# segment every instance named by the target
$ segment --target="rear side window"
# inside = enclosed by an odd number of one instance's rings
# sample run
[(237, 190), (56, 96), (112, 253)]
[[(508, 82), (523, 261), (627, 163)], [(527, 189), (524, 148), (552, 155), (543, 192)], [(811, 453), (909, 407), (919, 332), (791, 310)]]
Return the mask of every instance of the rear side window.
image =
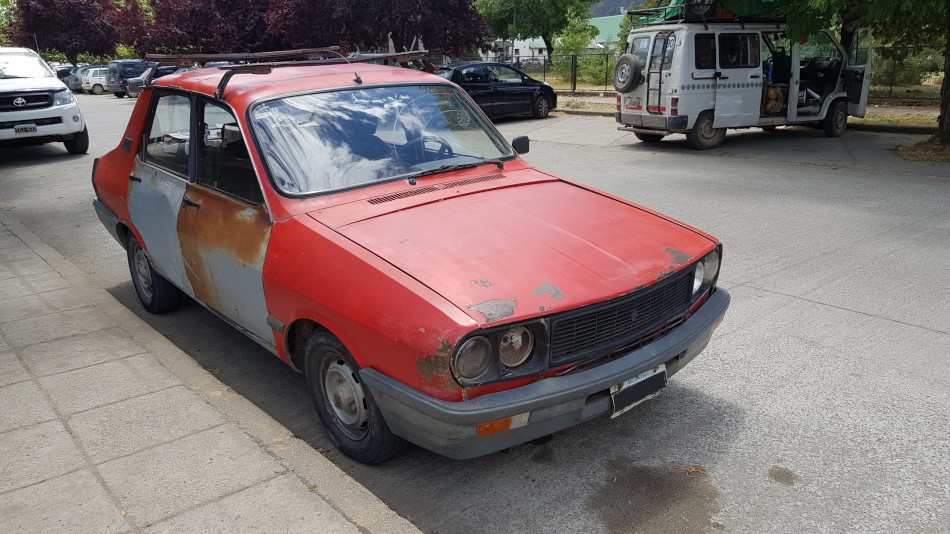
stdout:
[(694, 49), (695, 61), (695, 69), (705, 69), (714, 70), (716, 67), (716, 44), (715, 35), (711, 33), (709, 34), (699, 34), (695, 35)]
[(153, 164), (181, 175), (187, 177), (189, 173), (189, 151), (191, 104), (190, 99), (182, 94), (166, 94), (159, 95), (158, 101), (154, 109), (146, 142), (145, 160)]
[(758, 33), (724, 33), (719, 35), (719, 59), (720, 67), (724, 69), (735, 68), (747, 68), (758, 67), (760, 63), (760, 39)]
[(253, 204), (261, 203), (263, 198), (242, 133), (233, 114), (227, 109), (214, 103), (201, 101), (198, 110), (198, 125), (203, 130), (198, 145), (198, 166), (197, 183), (213, 188), (235, 197)]

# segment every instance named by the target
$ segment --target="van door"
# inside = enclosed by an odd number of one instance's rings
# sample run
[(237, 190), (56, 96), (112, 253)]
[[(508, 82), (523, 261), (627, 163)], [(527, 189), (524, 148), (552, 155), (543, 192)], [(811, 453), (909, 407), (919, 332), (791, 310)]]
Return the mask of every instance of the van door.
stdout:
[(718, 45), (718, 59), (719, 69), (717, 73), (714, 128), (754, 126), (758, 123), (763, 80), (760, 51), (760, 35), (756, 32), (722, 32), (717, 35)]
[(871, 30), (866, 28), (859, 30), (855, 33), (849, 54), (848, 63), (846, 68), (844, 81), (848, 104), (848, 114), (852, 116), (861, 117), (865, 116), (870, 83), (871, 79), (872, 49)]

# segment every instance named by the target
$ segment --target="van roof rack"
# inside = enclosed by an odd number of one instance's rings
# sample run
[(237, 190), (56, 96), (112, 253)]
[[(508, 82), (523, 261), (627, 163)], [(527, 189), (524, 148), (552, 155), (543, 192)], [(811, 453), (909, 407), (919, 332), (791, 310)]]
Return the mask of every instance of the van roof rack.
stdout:
[(773, 13), (774, 7), (770, 0), (760, 0), (751, 2), (740, 12), (735, 12), (724, 6), (723, 0), (672, 0), (668, 5), (642, 9), (626, 11), (626, 16), (631, 19), (632, 23), (636, 26), (690, 22), (709, 23), (735, 23), (742, 24), (756, 22), (780, 22)]

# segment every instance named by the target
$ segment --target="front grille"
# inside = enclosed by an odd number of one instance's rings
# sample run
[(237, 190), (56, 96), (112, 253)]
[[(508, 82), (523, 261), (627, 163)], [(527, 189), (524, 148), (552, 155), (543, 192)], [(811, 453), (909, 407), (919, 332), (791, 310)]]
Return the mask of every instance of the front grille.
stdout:
[[(53, 106), (53, 95), (49, 92), (21, 92), (19, 93), (6, 93), (0, 94), (0, 111), (14, 111), (45, 108)], [(21, 99), (22, 105), (16, 105), (17, 100)]]
[(693, 269), (690, 268), (646, 289), (604, 303), (596, 304), (552, 318), (551, 365), (559, 365), (603, 355), (622, 348), (633, 349), (663, 337), (682, 322), (680, 316), (687, 311), (690, 304)]
[(43, 118), (32, 120), (10, 121), (4, 122), (0, 122), (0, 129), (13, 129), (15, 126), (23, 124), (32, 124), (39, 126), (58, 124), (62, 123), (62, 118), (58, 116), (57, 117)]

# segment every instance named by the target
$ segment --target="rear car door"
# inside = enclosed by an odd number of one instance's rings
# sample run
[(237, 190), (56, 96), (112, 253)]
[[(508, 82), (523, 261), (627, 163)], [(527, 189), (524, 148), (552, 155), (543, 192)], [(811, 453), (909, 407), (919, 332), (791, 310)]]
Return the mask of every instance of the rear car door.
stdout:
[(848, 104), (848, 114), (857, 117), (864, 117), (865, 115), (871, 77), (872, 55), (872, 42), (870, 29), (860, 29), (855, 33), (849, 54), (844, 80)]
[(482, 110), (490, 117), (494, 117), (493, 85), (490, 80), (490, 74), (484, 65), (472, 65), (474, 66), (462, 67), (458, 70), (458, 79), (452, 79), (462, 87)]
[(721, 32), (717, 34), (717, 45), (719, 70), (716, 91), (714, 127), (719, 128), (752, 126), (758, 123), (762, 93), (763, 72), (761, 67), (760, 42), (761, 38), (758, 32)]

